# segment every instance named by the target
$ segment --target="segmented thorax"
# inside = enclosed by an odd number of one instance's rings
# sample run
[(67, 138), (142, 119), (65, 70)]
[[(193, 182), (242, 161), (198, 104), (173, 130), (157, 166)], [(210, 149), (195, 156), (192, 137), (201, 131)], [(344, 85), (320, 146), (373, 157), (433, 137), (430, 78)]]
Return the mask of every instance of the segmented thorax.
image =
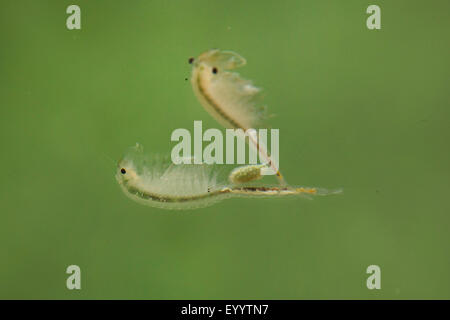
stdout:
[(119, 162), (116, 174), (116, 178), (126, 195), (140, 203), (155, 207), (178, 209), (189, 209), (207, 206), (212, 204), (224, 197), (226, 195), (221, 191), (222, 187), (217, 181), (216, 175), (212, 170), (212, 166), (198, 165), (173, 165), (165, 159), (160, 157), (149, 157), (144, 155), (141, 147), (137, 146), (130, 149), (126, 156)]

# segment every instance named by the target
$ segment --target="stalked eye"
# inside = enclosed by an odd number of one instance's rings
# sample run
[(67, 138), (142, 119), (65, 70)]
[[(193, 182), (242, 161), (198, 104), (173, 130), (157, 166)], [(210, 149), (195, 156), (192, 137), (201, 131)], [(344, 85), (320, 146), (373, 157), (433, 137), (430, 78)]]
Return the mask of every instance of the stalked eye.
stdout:
[(215, 74), (219, 73), (218, 72), (218, 69), (215, 67), (212, 68), (212, 73)]
[(120, 168), (122, 169), (120, 170), (122, 174), (126, 174), (126, 170), (124, 168)]
[(190, 65), (191, 64), (194, 62), (194, 58), (192, 56), (191, 59), (190, 57), (188, 61)]

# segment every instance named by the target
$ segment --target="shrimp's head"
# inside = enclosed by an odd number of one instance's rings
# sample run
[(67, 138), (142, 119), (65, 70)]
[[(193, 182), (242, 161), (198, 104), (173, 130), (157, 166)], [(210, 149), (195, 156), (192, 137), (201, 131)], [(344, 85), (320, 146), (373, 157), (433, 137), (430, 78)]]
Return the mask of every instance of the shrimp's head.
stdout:
[(119, 184), (128, 183), (128, 182), (136, 180), (138, 178), (137, 171), (133, 163), (127, 159), (124, 159), (119, 161), (117, 166), (116, 173), (115, 177)]
[(188, 62), (195, 67), (199, 67), (201, 69), (205, 69), (211, 70), (212, 74), (217, 74), (221, 70), (229, 70), (237, 68), (244, 66), (246, 62), (245, 58), (234, 52), (230, 51), (222, 51), (218, 49), (212, 49), (201, 54), (199, 57), (195, 58), (191, 57)]

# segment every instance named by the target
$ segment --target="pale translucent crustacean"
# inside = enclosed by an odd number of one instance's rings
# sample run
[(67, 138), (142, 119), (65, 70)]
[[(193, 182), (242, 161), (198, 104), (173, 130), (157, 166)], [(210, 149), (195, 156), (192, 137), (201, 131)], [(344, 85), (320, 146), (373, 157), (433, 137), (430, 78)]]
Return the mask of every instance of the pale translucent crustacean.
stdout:
[[(116, 172), (116, 179), (125, 194), (132, 199), (144, 205), (166, 209), (191, 209), (210, 206), (224, 199), (235, 197), (259, 197), (274, 198), (299, 195), (324, 195), (338, 192), (340, 191), (330, 192), (323, 189), (300, 187), (292, 187), (250, 186), (221, 182), (213, 165), (202, 164), (198, 165), (173, 165), (161, 158), (149, 157), (144, 154), (142, 146), (137, 145), (130, 149), (123, 159), (119, 161)], [(243, 167), (237, 169), (242, 170)]]
[[(252, 81), (244, 79), (236, 72), (231, 72), (231, 70), (244, 66), (247, 62), (244, 58), (235, 52), (213, 49), (203, 53), (196, 58), (190, 58), (189, 61), (192, 65), (191, 83), (194, 92), (200, 102), (207, 112), (226, 128), (241, 129), (245, 132), (246, 130), (257, 128), (262, 124), (266, 117), (266, 110), (265, 106), (261, 104), (261, 89), (253, 85)], [(264, 162), (268, 163), (282, 185), (286, 184), (282, 175), (275, 163), (272, 160), (268, 151), (253, 138), (249, 136), (249, 142), (253, 144), (258, 151)]]

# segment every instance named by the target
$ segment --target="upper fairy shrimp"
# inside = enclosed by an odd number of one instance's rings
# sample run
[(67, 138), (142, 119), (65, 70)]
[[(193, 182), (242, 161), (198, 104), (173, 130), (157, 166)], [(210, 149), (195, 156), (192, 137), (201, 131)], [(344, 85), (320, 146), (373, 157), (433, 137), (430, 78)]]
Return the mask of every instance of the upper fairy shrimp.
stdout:
[[(231, 51), (222, 51), (217, 49), (213, 49), (203, 53), (196, 58), (190, 58), (189, 62), (192, 66), (191, 82), (193, 90), (198, 99), (204, 108), (221, 124), (226, 128), (241, 129), (244, 131), (260, 126), (266, 117), (266, 107), (260, 104), (261, 99), (260, 96), (261, 89), (253, 85), (252, 81), (244, 79), (237, 73), (229, 71), (246, 65), (246, 61), (243, 57), (236, 53)], [(263, 160), (269, 164), (276, 174), (281, 183), (285, 184), (284, 180), (278, 168), (272, 160), (267, 150), (254, 139), (253, 137), (249, 136), (249, 142), (255, 146)]]

